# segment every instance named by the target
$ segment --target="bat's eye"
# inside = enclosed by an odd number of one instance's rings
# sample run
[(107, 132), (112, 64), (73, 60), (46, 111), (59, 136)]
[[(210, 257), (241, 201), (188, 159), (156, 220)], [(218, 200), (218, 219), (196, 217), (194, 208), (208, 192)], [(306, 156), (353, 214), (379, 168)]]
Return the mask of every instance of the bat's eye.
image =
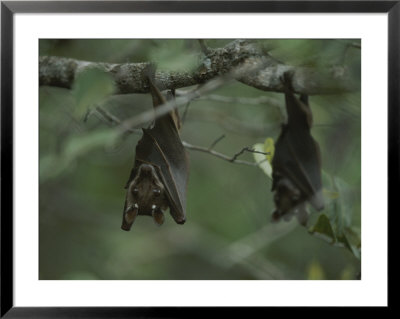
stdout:
[(161, 194), (161, 190), (156, 188), (154, 190), (153, 188), (153, 193), (155, 196), (159, 196)]
[(139, 191), (138, 188), (135, 187), (132, 191), (133, 194), (137, 195)]

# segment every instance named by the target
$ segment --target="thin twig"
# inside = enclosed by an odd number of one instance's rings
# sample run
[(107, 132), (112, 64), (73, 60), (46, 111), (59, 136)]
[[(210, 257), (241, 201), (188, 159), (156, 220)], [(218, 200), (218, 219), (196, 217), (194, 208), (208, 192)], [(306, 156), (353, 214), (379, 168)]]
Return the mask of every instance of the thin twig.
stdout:
[(224, 137), (225, 139), (225, 134), (224, 134), (218, 138), (210, 145), (209, 150), (211, 150), (215, 147), (218, 142), (220, 142)]
[(230, 157), (224, 154), (215, 151), (205, 147), (193, 145), (188, 143), (184, 141), (182, 141), (183, 146), (188, 149), (193, 150), (199, 151), (210, 154), (214, 156), (222, 159), (232, 163), (247, 165), (252, 166), (258, 166), (258, 164), (254, 162), (250, 162), (236, 159), (232, 160), (232, 157)]
[(93, 110), (90, 108), (86, 111), (86, 112), (83, 119), (83, 122), (86, 123), (91, 115), (92, 115)]
[[(95, 110), (104, 118), (109, 122), (117, 125), (121, 124), (121, 120), (103, 108), (99, 106), (97, 106)], [(138, 129), (133, 129), (129, 128), (125, 131), (132, 133), (137, 133), (135, 134), (142, 133), (142, 130)]]
[(188, 149), (195, 150), (203, 152), (208, 153), (232, 163), (242, 164), (247, 165), (254, 166), (258, 166), (259, 164), (260, 163), (250, 162), (236, 159), (246, 151), (254, 153), (260, 153), (266, 155), (270, 154), (253, 150), (247, 147), (244, 148), (233, 156), (234, 157), (230, 157), (221, 153), (215, 151), (209, 148), (207, 148), (199, 146), (192, 145), (186, 142), (182, 141), (184, 147)]
[[(242, 164), (252, 166), (258, 166), (259, 164), (252, 162), (238, 160), (228, 156), (218, 152), (212, 150), (212, 149), (200, 146), (193, 145), (184, 141), (182, 141), (183, 146), (187, 149), (208, 153), (216, 157), (223, 159), (232, 163)], [(121, 120), (107, 111), (99, 106), (95, 109), (101, 114), (102, 114), (104, 119), (108, 122), (114, 124), (120, 124)], [(132, 133), (137, 134), (142, 131), (138, 129), (126, 129), (125, 133)], [(223, 138), (221, 136), (217, 141), (212, 144), (214, 144)]]
[(265, 155), (269, 155), (269, 153), (261, 152), (262, 151), (257, 151), (253, 149), (251, 149), (248, 147), (244, 147), (244, 148), (234, 155), (230, 160), (232, 162), (233, 162), (241, 155), (245, 152), (257, 153)]
[(191, 102), (188, 102), (185, 107), (184, 110), (183, 114), (181, 118), (182, 125), (184, 124), (186, 119), (190, 103)]

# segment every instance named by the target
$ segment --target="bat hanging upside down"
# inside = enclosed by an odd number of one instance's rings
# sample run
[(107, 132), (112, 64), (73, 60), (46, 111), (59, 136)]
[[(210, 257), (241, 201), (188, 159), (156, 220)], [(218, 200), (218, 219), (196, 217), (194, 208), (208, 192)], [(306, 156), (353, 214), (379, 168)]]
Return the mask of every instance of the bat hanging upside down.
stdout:
[[(176, 110), (155, 119), (153, 126), (143, 130), (143, 136), (136, 146), (135, 163), (125, 188), (127, 189), (121, 229), (129, 231), (137, 215), (151, 215), (156, 224), (161, 225), (164, 221), (164, 211), (169, 208), (171, 215), (177, 224), (183, 224), (186, 219), (186, 193), (189, 171), (189, 163), (187, 154), (182, 144), (179, 134), (180, 123), (178, 114)], [(166, 102), (165, 98), (155, 85), (155, 65), (151, 65), (143, 71), (143, 77), (150, 87), (154, 109)], [(168, 97), (174, 98), (173, 92)]]
[(306, 209), (306, 202), (309, 202), (318, 212), (324, 208), (324, 201), (322, 193), (321, 170), (320, 150), (318, 144), (311, 135), (312, 117), (311, 109), (308, 104), (308, 97), (302, 94), (299, 99), (294, 95), (291, 82), (292, 80), (290, 73), (285, 73), (282, 82), (284, 87), (287, 115), (287, 123), (282, 126), (282, 130), (275, 146), (275, 153), (272, 161), (273, 175), (272, 191), (275, 191), (274, 200), (276, 208), (272, 216), (272, 221), (278, 221), (282, 218), (289, 221), (295, 214), (300, 223), (305, 226), (308, 219), (308, 213)]

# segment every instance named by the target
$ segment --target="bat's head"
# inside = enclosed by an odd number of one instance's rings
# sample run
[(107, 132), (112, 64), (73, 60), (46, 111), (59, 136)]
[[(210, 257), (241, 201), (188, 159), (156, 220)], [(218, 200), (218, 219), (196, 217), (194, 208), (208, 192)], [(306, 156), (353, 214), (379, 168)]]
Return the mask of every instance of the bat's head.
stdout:
[(295, 186), (291, 180), (285, 177), (281, 177), (277, 183), (274, 196), (274, 201), (276, 206), (282, 213), (286, 213), (297, 204), (301, 197), (301, 193), (299, 189)]
[(160, 226), (164, 220), (164, 216), (162, 210), (168, 209), (168, 202), (163, 184), (158, 176), (155, 167), (149, 164), (142, 164), (138, 167), (136, 175), (127, 187), (126, 202), (123, 221), (122, 225), (122, 229), (126, 230), (130, 229), (137, 215), (147, 215), (152, 216), (154, 220)]
[(291, 180), (286, 177), (280, 177), (276, 183), (274, 198), (274, 201), (276, 208), (272, 216), (272, 221), (278, 221), (282, 217), (286, 220), (290, 220), (293, 215), (296, 214), (298, 218), (300, 223), (304, 225), (307, 221), (307, 214), (305, 206), (305, 199), (301, 192), (294, 184)]

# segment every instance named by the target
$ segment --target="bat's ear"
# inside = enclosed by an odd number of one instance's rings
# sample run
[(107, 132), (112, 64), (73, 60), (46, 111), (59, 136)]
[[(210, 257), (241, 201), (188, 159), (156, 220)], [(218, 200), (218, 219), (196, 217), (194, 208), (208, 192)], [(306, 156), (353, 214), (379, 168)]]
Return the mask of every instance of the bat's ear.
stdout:
[(184, 224), (186, 220), (185, 215), (181, 212), (179, 212), (172, 207), (170, 207), (170, 213), (173, 218), (177, 224)]

